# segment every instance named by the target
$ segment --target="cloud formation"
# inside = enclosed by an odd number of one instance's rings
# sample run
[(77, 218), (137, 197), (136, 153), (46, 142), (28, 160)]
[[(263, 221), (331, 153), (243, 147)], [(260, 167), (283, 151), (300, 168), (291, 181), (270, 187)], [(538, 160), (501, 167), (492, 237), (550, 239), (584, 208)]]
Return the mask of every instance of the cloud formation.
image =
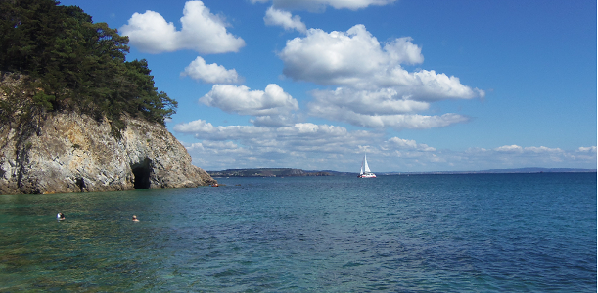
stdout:
[(336, 31), (328, 33), (318, 29), (309, 29), (304, 37), (291, 39), (277, 56), (284, 62), (283, 74), (296, 81), (310, 82), (321, 85), (340, 86), (336, 89), (315, 90), (310, 93), (315, 99), (308, 104), (308, 113), (313, 116), (349, 123), (356, 126), (368, 127), (419, 128), (443, 127), (468, 121), (468, 117), (451, 113), (435, 116), (417, 114), (429, 109), (432, 102), (448, 99), (470, 99), (484, 96), (484, 91), (461, 84), (459, 78), (439, 73), (433, 70), (420, 70), (410, 73), (401, 66), (405, 64), (411, 65), (423, 63), (424, 59), (419, 46), (413, 43), (411, 38), (398, 38), (382, 44), (362, 25), (356, 25), (345, 32)]
[(333, 85), (350, 86), (358, 88), (401, 87), (403, 91), (414, 96), (414, 99), (429, 100), (435, 100), (447, 98), (471, 98), (485, 95), (483, 91), (460, 84), (459, 79), (453, 76), (449, 77), (444, 74), (438, 74), (434, 71), (422, 70), (411, 73), (402, 68), (400, 64), (421, 64), (424, 60), (420, 47), (412, 43), (412, 38), (398, 38), (382, 46), (375, 37), (370, 34), (363, 25), (355, 25), (346, 32), (335, 32), (327, 33), (318, 29), (308, 29), (306, 37), (289, 40), (285, 47), (278, 55), (284, 63), (283, 75), (298, 81), (305, 81), (323, 85)]
[(437, 150), (433, 147), (431, 147), (426, 144), (420, 144), (413, 140), (406, 139), (402, 139), (398, 137), (391, 137), (387, 142), (386, 147), (389, 149), (394, 149), (415, 150), (429, 152), (433, 152)]
[(357, 90), (347, 87), (339, 87), (335, 90), (312, 90), (311, 94), (314, 98), (314, 102), (308, 104), (308, 108), (341, 108), (355, 113), (367, 115), (384, 115), (403, 114), (417, 112), (427, 110), (431, 104), (427, 102), (413, 100), (407, 95), (403, 95), (392, 88), (383, 88), (375, 91), (361, 90)]
[[(308, 169), (320, 166), (321, 162), (333, 159), (337, 162), (326, 167), (335, 168), (342, 166), (338, 162), (344, 162), (346, 153), (351, 155), (346, 163), (354, 161), (353, 157), (361, 156), (360, 147), (368, 147), (373, 140), (378, 140), (382, 137), (382, 133), (367, 131), (349, 131), (345, 128), (325, 125), (317, 125), (309, 123), (299, 123), (294, 125), (282, 127), (225, 126), (213, 126), (204, 120), (199, 120), (188, 123), (176, 125), (173, 129), (177, 132), (191, 134), (197, 138), (203, 140), (201, 144), (186, 144), (189, 152), (194, 158), (194, 163), (207, 163), (214, 164), (215, 171), (222, 168), (265, 167), (277, 166), (282, 167), (297, 166), (297, 161), (302, 162), (300, 167)], [(218, 154), (222, 155), (225, 150), (227, 155), (223, 160), (210, 161), (201, 159)], [(220, 149), (220, 145), (231, 146), (228, 141), (234, 141), (235, 149), (228, 148)]]
[(247, 126), (215, 126), (203, 120), (199, 120), (188, 123), (180, 124), (173, 127), (176, 132), (192, 134), (199, 139), (216, 140), (264, 141), (269, 140), (273, 140), (273, 144), (264, 144), (267, 145), (277, 145), (281, 144), (294, 145), (306, 145), (313, 146), (323, 142), (327, 144), (331, 142), (320, 141), (329, 138), (333, 141), (345, 137), (354, 139), (361, 138), (361, 144), (365, 144), (372, 137), (380, 136), (379, 133), (360, 131), (348, 131), (345, 127), (340, 127), (324, 125), (318, 125), (310, 123), (300, 123), (290, 126), (272, 128)]
[[(392, 69), (400, 69), (400, 63), (418, 64), (423, 62), (423, 55), (421, 55), (421, 48), (411, 42), (410, 38), (397, 39), (383, 47), (362, 25), (355, 25), (346, 32), (335, 32), (327, 33), (319, 29), (309, 29), (304, 38), (296, 38), (287, 42), (285, 47), (278, 55), (284, 63), (283, 74), (297, 81), (305, 81), (323, 85), (348, 85), (362, 87), (373, 85), (390, 85), (409, 84), (409, 74), (405, 72), (391, 72)], [(396, 79), (392, 81), (394, 75)]]
[(577, 150), (577, 152), (584, 153), (595, 153), (597, 152), (597, 148), (596, 146), (592, 146), (590, 147), (579, 147)]
[(272, 5), (277, 8), (280, 8), (288, 10), (307, 10), (313, 12), (323, 12), (328, 5), (336, 9), (345, 9), (356, 10), (365, 8), (371, 5), (376, 5), (381, 6), (389, 4), (396, 0), (309, 0), (305, 1), (289, 0), (252, 0), (252, 3), (261, 2), (259, 3), (264, 3), (272, 1)]
[(241, 83), (243, 79), (239, 76), (235, 69), (227, 70), (222, 65), (218, 65), (214, 63), (208, 65), (202, 57), (198, 56), (195, 60), (190, 63), (181, 74), (181, 76), (188, 76), (193, 79), (197, 81), (201, 81), (208, 84), (236, 84)]
[(232, 52), (236, 52), (245, 45), (244, 40), (234, 36), (226, 31), (227, 24), (222, 18), (216, 15), (212, 14), (202, 1), (187, 1), (184, 6), (183, 15), (180, 19), (182, 26), (181, 30), (177, 31), (173, 23), (167, 21), (157, 12), (149, 10), (142, 14), (138, 13), (134, 13), (128, 21), (128, 25), (123, 25), (119, 30), (121, 34), (129, 37), (130, 43), (143, 52), (154, 53), (169, 52), (184, 49), (189, 49), (206, 54)]
[(310, 115), (336, 121), (348, 123), (355, 126), (373, 128), (383, 128), (387, 127), (398, 128), (419, 128), (423, 129), (427, 128), (444, 127), (459, 123), (463, 123), (469, 121), (468, 117), (452, 113), (448, 113), (438, 116), (429, 115), (409, 114), (372, 115), (358, 113), (325, 101), (320, 103), (316, 102), (311, 102), (308, 106)]
[[(375, 131), (349, 130), (343, 127), (302, 123), (284, 127), (220, 126), (214, 126), (202, 119), (188, 123), (176, 125), (173, 129), (179, 133), (190, 134), (203, 142), (186, 145), (195, 163), (211, 170), (251, 167), (290, 167), (308, 169), (330, 169), (342, 171), (358, 171), (363, 152), (367, 151), (370, 166), (374, 172), (391, 171), (405, 172), (410, 171), (439, 171), (466, 170), (470, 171), (501, 168), (517, 168), (541, 166), (560, 167), (596, 168), (596, 146), (582, 147), (572, 151), (568, 151), (556, 148), (510, 145), (490, 149), (473, 148), (460, 152), (442, 150), (411, 139), (397, 137), (385, 138), (384, 133)], [(221, 155), (218, 160), (204, 160), (215, 155)]]
[(306, 27), (304, 23), (302, 23), (300, 17), (296, 15), (294, 17), (290, 12), (286, 11), (277, 9), (271, 6), (267, 11), (263, 19), (266, 25), (271, 26), (279, 26), (283, 27), (286, 31), (295, 30), (304, 34), (306, 33)]
[(357, 90), (350, 88), (339, 87), (335, 90), (315, 90), (310, 93), (315, 99), (307, 104), (309, 115), (347, 123), (355, 126), (377, 128), (391, 127), (396, 128), (421, 128), (444, 127), (453, 124), (467, 122), (470, 118), (457, 114), (446, 114), (439, 116), (419, 115), (414, 113), (427, 110), (430, 106), (429, 102), (411, 100), (409, 95), (402, 95), (392, 88), (384, 88), (375, 91)]
[(268, 84), (264, 91), (260, 90), (252, 90), (248, 87), (244, 85), (239, 86), (229, 85), (214, 85), (208, 93), (199, 99), (200, 102), (208, 106), (217, 107), (226, 112), (244, 115), (259, 116), (252, 122), (257, 126), (279, 126), (293, 124), (291, 112), (298, 110), (298, 102), (289, 94), (284, 92), (283, 88), (275, 84)]

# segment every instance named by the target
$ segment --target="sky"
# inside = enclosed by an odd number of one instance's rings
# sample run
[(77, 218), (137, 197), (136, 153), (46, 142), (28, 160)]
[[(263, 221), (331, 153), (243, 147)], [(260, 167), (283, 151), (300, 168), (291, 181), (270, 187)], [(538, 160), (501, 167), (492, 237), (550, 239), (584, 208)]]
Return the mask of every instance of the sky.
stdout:
[(279, 0), (191, 1), (63, 0), (60, 5), (78, 5), (97, 22), (104, 22), (129, 38), (130, 51), (126, 60), (147, 59), (158, 89), (179, 102), (177, 112), (165, 125), (189, 151), (195, 165), (207, 170), (246, 168), (293, 168), (358, 172), (365, 153), (372, 172), (467, 171), (531, 167), (596, 169), (597, 163), (597, 2), (592, 0), (569, 1), (469, 0)]

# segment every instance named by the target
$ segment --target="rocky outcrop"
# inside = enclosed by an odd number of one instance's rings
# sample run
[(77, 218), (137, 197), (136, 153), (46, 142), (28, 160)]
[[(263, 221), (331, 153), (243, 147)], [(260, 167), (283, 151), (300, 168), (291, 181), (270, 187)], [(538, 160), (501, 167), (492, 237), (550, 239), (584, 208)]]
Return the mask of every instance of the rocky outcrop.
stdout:
[(124, 190), (142, 188), (185, 188), (203, 186), (216, 183), (203, 169), (192, 165), (190, 156), (184, 147), (165, 127), (138, 119), (129, 118), (119, 140), (113, 136), (111, 126), (106, 120), (99, 122), (87, 116), (73, 112), (46, 114), (44, 119), (29, 136), (23, 137), (22, 132), (17, 128), (4, 125), (0, 127), (0, 194), (35, 193), (51, 193)]

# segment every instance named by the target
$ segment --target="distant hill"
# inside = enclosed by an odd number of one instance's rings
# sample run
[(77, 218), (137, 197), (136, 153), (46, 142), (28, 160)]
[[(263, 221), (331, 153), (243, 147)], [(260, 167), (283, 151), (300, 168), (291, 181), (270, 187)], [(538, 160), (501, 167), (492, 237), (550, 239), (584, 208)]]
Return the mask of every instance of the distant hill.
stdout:
[(287, 177), (310, 176), (331, 176), (332, 174), (326, 171), (305, 171), (300, 169), (286, 168), (257, 168), (253, 169), (230, 169), (219, 171), (207, 171), (210, 176), (215, 177)]

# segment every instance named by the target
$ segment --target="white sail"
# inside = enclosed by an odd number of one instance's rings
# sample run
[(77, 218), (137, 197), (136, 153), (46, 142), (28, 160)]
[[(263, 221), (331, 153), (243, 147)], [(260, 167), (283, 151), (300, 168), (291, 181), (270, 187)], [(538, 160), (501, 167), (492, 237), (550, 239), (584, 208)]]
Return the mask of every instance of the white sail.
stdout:
[(366, 156), (364, 153), (364, 169), (365, 173), (371, 173), (371, 170), (370, 170), (368, 165), (367, 162)]
[[(362, 163), (360, 171), (360, 175), (363, 175), (364, 173), (364, 163), (362, 160)], [(364, 158), (365, 160), (365, 157)]]

